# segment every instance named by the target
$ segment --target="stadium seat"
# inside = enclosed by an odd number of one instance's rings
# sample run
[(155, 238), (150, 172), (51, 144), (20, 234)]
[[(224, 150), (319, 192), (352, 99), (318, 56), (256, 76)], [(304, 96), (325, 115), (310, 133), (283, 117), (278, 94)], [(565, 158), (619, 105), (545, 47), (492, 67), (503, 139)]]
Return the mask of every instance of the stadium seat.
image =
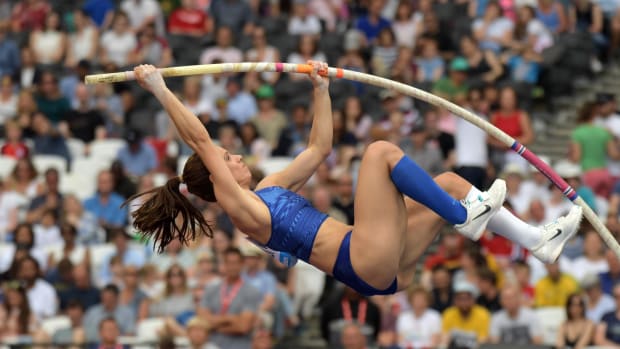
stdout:
[(140, 342), (147, 342), (157, 340), (159, 331), (164, 327), (165, 323), (165, 318), (148, 318), (143, 320), (142, 320), (137, 324), (136, 331), (136, 336)]
[(81, 173), (77, 171), (73, 171), (70, 173), (66, 174), (60, 178), (60, 189), (62, 193), (75, 195), (79, 200), (84, 200), (90, 197), (95, 194), (96, 188), (96, 180), (91, 174), (91, 176)]
[(554, 345), (556, 342), (558, 329), (564, 320), (565, 322), (566, 316), (564, 307), (544, 307), (535, 309), (535, 312), (539, 320), (543, 333), (543, 344), (548, 345)]
[(289, 157), (273, 157), (261, 161), (257, 166), (266, 174), (264, 175), (269, 175), (282, 170), (291, 163), (293, 159)]
[(91, 269), (93, 273), (99, 272), (100, 267), (108, 256), (114, 253), (116, 247), (110, 243), (105, 244), (92, 245), (90, 248), (90, 259)]
[(85, 144), (82, 140), (75, 138), (71, 138), (66, 141), (72, 159), (75, 159), (80, 158), (85, 156)]
[(3, 179), (9, 176), (11, 173), (15, 165), (16, 161), (15, 159), (10, 157), (4, 156), (0, 156), (0, 178)]
[(43, 174), (47, 170), (50, 168), (54, 168), (60, 172), (61, 176), (65, 174), (68, 168), (66, 159), (62, 157), (53, 155), (36, 155), (32, 157), (33, 164), (39, 173), (39, 174)]
[(295, 289), (296, 291), (293, 296), (293, 303), (296, 314), (300, 314), (305, 318), (309, 318), (316, 307), (323, 291), (325, 280), (325, 274), (309, 264), (299, 261), (295, 267), (297, 275), (295, 279)]
[(59, 330), (71, 327), (71, 322), (68, 316), (60, 315), (62, 316), (57, 316), (45, 319), (41, 321), (41, 328), (44, 332), (50, 336), (53, 336), (55, 332)]
[(89, 147), (90, 149), (90, 157), (96, 159), (104, 159), (110, 161), (112, 161), (117, 158), (117, 155), (120, 149), (124, 147), (126, 144), (125, 140), (121, 139), (104, 139), (102, 140), (96, 140), (90, 143)]
[(98, 159), (91, 157), (86, 158), (81, 158), (75, 159), (72, 163), (72, 169), (71, 173), (75, 174), (79, 174), (90, 178), (94, 181), (96, 181), (96, 175), (103, 170), (109, 169), (111, 164), (113, 160), (105, 158)]

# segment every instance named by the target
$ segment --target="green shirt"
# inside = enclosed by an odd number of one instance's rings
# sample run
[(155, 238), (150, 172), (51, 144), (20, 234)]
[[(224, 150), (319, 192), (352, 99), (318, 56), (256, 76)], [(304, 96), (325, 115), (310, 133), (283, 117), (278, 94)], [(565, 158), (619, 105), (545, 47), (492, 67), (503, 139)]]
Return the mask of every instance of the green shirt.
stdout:
[(606, 168), (607, 164), (607, 143), (612, 140), (611, 134), (605, 129), (601, 127), (589, 124), (585, 124), (577, 127), (573, 132), (571, 137), (572, 141), (580, 145), (581, 151), (581, 166), (583, 171), (588, 171), (594, 169)]
[(460, 95), (464, 97), (467, 95), (469, 88), (465, 83), (457, 87), (449, 77), (444, 77), (439, 80), (434, 84), (432, 89), (433, 93), (445, 98), (452, 100), (456, 97)]

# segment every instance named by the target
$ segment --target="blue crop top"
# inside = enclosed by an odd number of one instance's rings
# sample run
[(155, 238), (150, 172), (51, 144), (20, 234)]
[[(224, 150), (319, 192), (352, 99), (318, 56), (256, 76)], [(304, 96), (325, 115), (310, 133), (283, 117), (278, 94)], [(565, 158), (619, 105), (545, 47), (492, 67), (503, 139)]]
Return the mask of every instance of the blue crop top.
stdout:
[(255, 191), (255, 192), (267, 206), (270, 212), (271, 220), (271, 236), (266, 246), (274, 250), (287, 252), (309, 263), (309, 261), (314, 241), (320, 227), (329, 216), (315, 209), (308, 200), (294, 192), (281, 187), (274, 186), (265, 188)]

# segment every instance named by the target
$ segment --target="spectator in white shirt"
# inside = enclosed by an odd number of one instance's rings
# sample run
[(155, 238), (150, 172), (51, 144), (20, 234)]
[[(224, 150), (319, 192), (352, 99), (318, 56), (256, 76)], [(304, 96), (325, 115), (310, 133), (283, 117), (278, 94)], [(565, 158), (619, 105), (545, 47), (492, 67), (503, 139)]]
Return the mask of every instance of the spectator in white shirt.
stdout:
[(35, 247), (43, 248), (50, 247), (63, 244), (63, 242), (60, 231), (60, 229), (57, 223), (58, 219), (57, 212), (53, 209), (48, 209), (42, 215), (40, 223), (34, 225), (33, 227), (35, 239)]
[(586, 303), (586, 318), (596, 323), (600, 322), (604, 315), (615, 310), (616, 308), (616, 304), (613, 297), (607, 294), (603, 293), (600, 280), (598, 274), (586, 274), (583, 279), (580, 285), (584, 292)]
[(157, 33), (162, 34), (164, 33), (162, 12), (158, 1), (152, 0), (123, 0), (120, 6), (121, 10), (127, 13), (133, 32), (141, 32), (147, 25), (155, 24)]
[(200, 64), (212, 64), (216, 60), (228, 63), (238, 63), (242, 61), (243, 57), (242, 51), (233, 46), (234, 39), (234, 35), (232, 31), (229, 27), (224, 26), (217, 28), (216, 37), (216, 46), (208, 48), (203, 52), (200, 58)]
[(583, 245), (583, 255), (577, 258), (572, 262), (572, 266), (570, 272), (577, 281), (582, 281), (587, 274), (593, 274), (597, 275), (608, 271), (609, 267), (604, 254), (604, 246), (600, 236), (595, 230), (588, 230), (584, 236)]
[(38, 261), (30, 256), (26, 256), (18, 262), (16, 275), (18, 280), (24, 283), (27, 291), (28, 299), (32, 313), (40, 320), (56, 315), (58, 308), (58, 299), (55, 289), (46, 281), (41, 278), (41, 272)]
[(403, 348), (410, 348), (414, 349), (423, 348), (431, 348), (435, 347), (439, 344), (441, 333), (441, 315), (436, 311), (429, 308), (430, 295), (422, 286), (417, 286), (410, 289), (408, 294), (411, 310), (401, 313), (397, 320), (396, 326), (399, 346)]
[(101, 36), (100, 41), (99, 60), (104, 65), (110, 63), (114, 64), (118, 67), (125, 67), (128, 63), (130, 54), (134, 51), (137, 46), (137, 40), (136, 36), (131, 30), (129, 26), (129, 20), (127, 14), (121, 11), (120, 11), (115, 14), (112, 24), (112, 29), (107, 31)]
[(492, 316), (490, 328), (489, 341), (494, 344), (525, 345), (537, 345), (542, 344), (543, 339), (541, 326), (535, 313), (531, 310), (522, 306), (521, 291), (517, 288), (513, 286), (509, 286), (502, 290), (500, 297), (500, 301), (503, 309)]
[(321, 33), (322, 27), (319, 18), (309, 12), (308, 0), (293, 0), (293, 8), (292, 15), (289, 20), (288, 31), (289, 35), (316, 35)]

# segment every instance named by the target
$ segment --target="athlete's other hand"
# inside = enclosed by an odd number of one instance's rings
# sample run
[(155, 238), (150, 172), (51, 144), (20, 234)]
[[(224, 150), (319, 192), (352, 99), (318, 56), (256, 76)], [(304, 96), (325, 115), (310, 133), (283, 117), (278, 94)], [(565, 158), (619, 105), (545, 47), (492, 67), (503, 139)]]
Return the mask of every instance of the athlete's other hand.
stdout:
[(313, 69), (309, 75), (315, 89), (327, 90), (329, 86), (329, 77), (319, 75), (319, 72), (327, 73), (328, 66), (327, 63), (323, 62), (309, 60), (306, 64), (312, 65)]
[(147, 90), (156, 95), (161, 92), (165, 90), (166, 86), (162, 76), (158, 69), (151, 65), (147, 65), (143, 64), (138, 66), (134, 68), (135, 77), (140, 85)]

